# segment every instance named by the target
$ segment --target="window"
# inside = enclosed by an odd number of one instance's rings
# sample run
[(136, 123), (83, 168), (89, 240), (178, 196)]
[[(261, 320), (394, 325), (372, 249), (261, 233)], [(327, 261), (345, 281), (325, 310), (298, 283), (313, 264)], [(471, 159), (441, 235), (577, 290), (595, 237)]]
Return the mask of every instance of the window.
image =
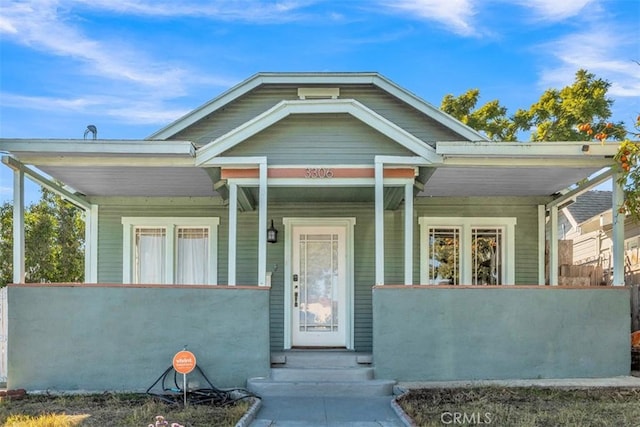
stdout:
[(418, 220), (421, 228), (421, 283), (432, 285), (458, 285), (462, 284), (479, 285), (498, 285), (514, 283), (514, 254), (515, 246), (514, 231), (516, 222), (516, 218), (437, 218), (423, 217)]
[(217, 284), (217, 234), (218, 218), (149, 218), (123, 217), (123, 282), (138, 284)]

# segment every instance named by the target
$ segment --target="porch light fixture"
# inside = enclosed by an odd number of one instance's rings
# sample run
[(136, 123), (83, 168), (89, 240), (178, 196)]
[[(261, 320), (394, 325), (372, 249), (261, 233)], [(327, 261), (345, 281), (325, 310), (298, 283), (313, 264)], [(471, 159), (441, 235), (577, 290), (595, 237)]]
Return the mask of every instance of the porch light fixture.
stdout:
[(277, 237), (278, 231), (279, 230), (275, 229), (273, 220), (272, 218), (270, 227), (267, 230), (267, 242), (270, 243), (276, 243), (277, 241)]

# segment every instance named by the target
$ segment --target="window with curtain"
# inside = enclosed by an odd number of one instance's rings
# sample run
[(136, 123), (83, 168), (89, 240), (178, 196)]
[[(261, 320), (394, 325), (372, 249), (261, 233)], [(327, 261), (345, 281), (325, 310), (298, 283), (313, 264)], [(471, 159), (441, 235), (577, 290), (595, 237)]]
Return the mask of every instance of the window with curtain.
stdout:
[(206, 284), (208, 277), (208, 263), (209, 229), (202, 227), (177, 227), (176, 264), (176, 283), (187, 284)]
[(219, 218), (203, 218), (197, 217), (181, 218), (159, 217), (123, 217), (123, 283), (146, 284), (176, 284), (197, 285), (217, 283), (217, 228), (219, 224)]
[(135, 267), (134, 282), (142, 284), (152, 284), (165, 283), (165, 269), (166, 247), (166, 228), (148, 228), (136, 227), (135, 232)]

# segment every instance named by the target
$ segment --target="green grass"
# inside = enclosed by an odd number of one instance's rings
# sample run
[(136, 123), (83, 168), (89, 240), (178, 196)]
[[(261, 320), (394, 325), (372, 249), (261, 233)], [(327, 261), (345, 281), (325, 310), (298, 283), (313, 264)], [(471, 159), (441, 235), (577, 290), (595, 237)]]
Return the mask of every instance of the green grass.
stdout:
[(244, 400), (228, 405), (220, 406), (210, 404), (190, 405), (185, 408), (180, 405), (170, 405), (144, 394), (105, 393), (89, 395), (63, 395), (59, 396), (41, 395), (28, 395), (21, 399), (7, 399), (0, 402), (0, 426), (45, 427), (91, 426), (146, 427), (156, 422), (156, 416), (161, 415), (170, 423), (178, 423), (186, 427), (195, 426), (234, 426), (247, 411), (252, 402)]
[(477, 387), (473, 388), (429, 389), (413, 390), (399, 398), (399, 404), (418, 426), (424, 427), (450, 425), (472, 425), (489, 424), (499, 426), (530, 427), (539, 426), (640, 426), (640, 389), (620, 388), (577, 389), (573, 390), (553, 388), (534, 388)]

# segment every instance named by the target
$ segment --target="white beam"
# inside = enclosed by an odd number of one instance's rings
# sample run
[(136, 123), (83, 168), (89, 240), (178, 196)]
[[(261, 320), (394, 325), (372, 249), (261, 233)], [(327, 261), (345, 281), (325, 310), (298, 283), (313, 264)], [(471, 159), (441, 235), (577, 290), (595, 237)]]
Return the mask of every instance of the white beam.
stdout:
[(590, 190), (594, 187), (610, 179), (614, 172), (612, 168), (607, 169), (591, 179), (579, 185), (574, 189), (566, 193), (550, 202), (546, 205), (547, 209), (554, 205), (559, 206), (563, 204), (569, 200), (573, 200), (580, 195)]
[(237, 235), (237, 192), (238, 186), (234, 183), (229, 183), (229, 211), (228, 215), (229, 217), (228, 234), (229, 232), (228, 241), (228, 286), (236, 286), (236, 257)]
[(550, 210), (550, 223), (549, 246), (549, 284), (552, 286), (557, 286), (559, 282), (558, 275), (558, 206), (552, 206)]
[(545, 283), (545, 271), (546, 265), (545, 261), (546, 239), (546, 209), (544, 205), (538, 205), (538, 284), (544, 287)]
[(258, 234), (259, 238), (258, 245), (258, 286), (267, 286), (266, 277), (266, 265), (267, 243), (266, 237), (267, 229), (267, 174), (268, 170), (266, 161), (264, 161), (259, 164), (259, 207)]
[(620, 208), (624, 202), (624, 193), (622, 185), (618, 183), (619, 173), (614, 173), (613, 177), (612, 206), (612, 247), (613, 269), (613, 280), (612, 285), (617, 286), (625, 286), (624, 267), (624, 236), (625, 238), (624, 225), (626, 216), (624, 212), (620, 212)]
[(180, 155), (190, 157), (195, 157), (195, 146), (189, 141), (114, 140), (91, 140), (69, 139), (10, 139), (0, 139), (0, 149), (14, 154), (18, 153), (22, 154), (31, 153), (42, 155), (50, 154), (55, 155), (69, 155), (76, 156), (80, 154), (111, 155)]
[(34, 171), (15, 159), (7, 156), (2, 156), (2, 163), (15, 170), (19, 170), (33, 181), (42, 186), (59, 195), (66, 200), (84, 210), (90, 210), (91, 204), (83, 197), (76, 194), (72, 193), (56, 183)]
[(24, 171), (20, 169), (14, 169), (13, 208), (13, 283), (18, 284), (25, 283), (25, 228), (24, 205)]
[(614, 156), (618, 150), (618, 144), (608, 144), (566, 141), (541, 143), (537, 142), (491, 142), (448, 141), (437, 143), (436, 153), (445, 156), (474, 157), (543, 157), (547, 156), (552, 158), (565, 157), (581, 157), (579, 158)]
[(404, 217), (405, 221), (404, 228), (404, 254), (405, 260), (404, 271), (405, 269), (404, 278), (405, 285), (413, 285), (413, 209), (413, 182), (412, 182), (405, 185), (404, 189), (405, 194), (404, 198), (405, 202), (404, 210), (405, 208)]
[(375, 285), (384, 285), (384, 188), (383, 179), (384, 163), (376, 161), (375, 164), (375, 220)]

